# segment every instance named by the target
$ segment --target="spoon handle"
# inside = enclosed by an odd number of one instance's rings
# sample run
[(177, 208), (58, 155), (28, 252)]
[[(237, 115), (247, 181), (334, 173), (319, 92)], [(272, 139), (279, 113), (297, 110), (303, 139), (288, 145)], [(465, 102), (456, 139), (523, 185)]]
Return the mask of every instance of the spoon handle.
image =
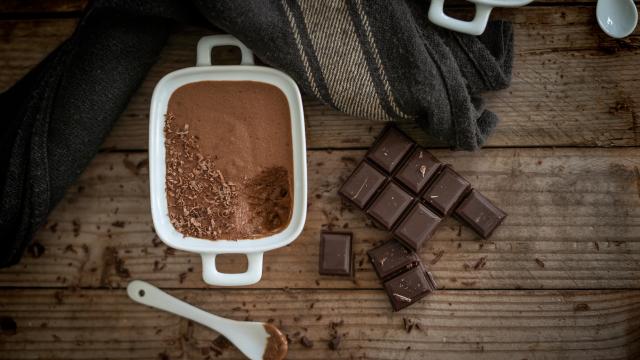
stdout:
[(127, 287), (128, 296), (133, 300), (139, 303), (172, 313), (191, 320), (213, 329), (218, 332), (224, 335), (226, 326), (232, 325), (235, 321), (217, 316), (207, 312), (180, 300), (166, 293), (154, 286), (146, 282), (138, 280), (134, 280), (129, 283)]

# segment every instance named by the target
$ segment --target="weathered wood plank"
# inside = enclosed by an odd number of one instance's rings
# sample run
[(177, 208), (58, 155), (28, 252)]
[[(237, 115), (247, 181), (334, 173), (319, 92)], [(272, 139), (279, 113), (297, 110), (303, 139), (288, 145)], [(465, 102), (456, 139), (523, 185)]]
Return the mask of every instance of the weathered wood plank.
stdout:
[[(473, 288), (640, 288), (640, 148), (598, 149), (556, 149), (487, 149), (477, 153), (457, 153), (443, 150), (433, 151), (442, 160), (452, 164), (478, 188), (506, 210), (509, 216), (489, 241), (482, 241), (470, 230), (452, 219), (446, 220), (422, 252), (422, 258), (433, 271), (442, 288)], [(203, 287), (199, 256), (179, 251), (167, 255), (164, 245), (153, 246), (154, 236), (149, 208), (147, 172), (144, 166), (135, 174), (137, 164), (144, 164), (147, 154), (104, 153), (98, 156), (50, 217), (49, 224), (36, 237), (47, 249), (39, 259), (26, 256), (20, 264), (0, 271), (0, 285), (24, 287), (37, 286), (123, 286), (127, 271), (132, 277), (152, 280), (165, 287)], [(387, 233), (373, 228), (362, 213), (344, 208), (336, 193), (339, 186), (364, 151), (311, 151), (309, 155), (309, 212), (304, 233), (291, 246), (266, 253), (264, 278), (256, 287), (273, 288), (376, 288), (380, 286), (364, 253), (375, 243), (388, 238)], [(319, 231), (330, 225), (336, 228), (346, 228), (354, 232), (357, 273), (354, 281), (337, 278), (319, 276), (317, 272)], [(237, 258), (228, 258), (221, 263), (229, 271), (240, 271), (243, 265)], [(486, 266), (475, 271), (472, 267), (482, 258), (486, 258)], [(125, 263), (120, 267), (116, 266), (115, 255)], [(439, 253), (443, 254), (435, 264), (431, 264)]]
[(38, 0), (3, 0), (0, 4), (0, 14), (5, 14), (10, 13), (14, 14), (33, 13), (43, 14), (44, 13), (52, 13), (53, 16), (56, 13), (65, 13), (82, 11), (88, 3), (88, 0), (48, 0), (44, 1)]
[[(554, 7), (529, 7), (525, 9), (499, 10), (496, 16), (514, 21), (516, 53), (512, 88), (487, 95), (489, 107), (502, 117), (502, 122), (487, 146), (627, 146), (640, 144), (640, 127), (638, 123), (638, 106), (633, 99), (640, 90), (640, 76), (636, 69), (640, 67), (638, 34), (621, 41), (607, 38), (596, 28), (593, 7), (567, 7), (560, 11)], [(162, 54), (160, 61), (152, 69), (105, 144), (106, 148), (129, 149), (145, 149), (147, 145), (147, 120), (150, 95), (156, 82), (167, 72), (194, 65), (196, 40), (207, 30), (187, 29), (173, 36)], [(27, 23), (7, 21), (0, 22), (6, 41), (0, 44), (0, 88), (5, 88), (23, 74), (71, 32), (74, 26), (75, 20), (50, 20)], [(365, 119), (358, 119), (343, 115), (315, 101), (305, 101), (309, 148), (351, 148), (368, 146), (383, 124)], [(408, 123), (402, 126), (420, 141), (431, 146), (440, 145), (426, 137), (416, 125)]]
[[(440, 291), (400, 313), (392, 313), (383, 291), (344, 291), (214, 290), (184, 290), (169, 292), (211, 312), (232, 318), (265, 321), (272, 319), (295, 340), (290, 346), (289, 359), (365, 358), (370, 359), (424, 359), (427, 354), (429, 359), (552, 359), (629, 359), (640, 354), (640, 291)], [(84, 289), (78, 292), (30, 289), (26, 290), (5, 290), (0, 298), (0, 315), (11, 317), (18, 324), (15, 335), (0, 334), (0, 359), (62, 358), (159, 359), (172, 358), (204, 359), (217, 357), (210, 347), (217, 334), (201, 326), (169, 314), (135, 303), (127, 298), (124, 290), (113, 291)], [(343, 338), (337, 353), (328, 349), (331, 322), (344, 322), (335, 328)], [(220, 355), (221, 359), (242, 358), (235, 348), (228, 348)], [(402, 318), (420, 322), (420, 327), (406, 333)], [(315, 343), (312, 348), (304, 348), (297, 339), (304, 334)]]

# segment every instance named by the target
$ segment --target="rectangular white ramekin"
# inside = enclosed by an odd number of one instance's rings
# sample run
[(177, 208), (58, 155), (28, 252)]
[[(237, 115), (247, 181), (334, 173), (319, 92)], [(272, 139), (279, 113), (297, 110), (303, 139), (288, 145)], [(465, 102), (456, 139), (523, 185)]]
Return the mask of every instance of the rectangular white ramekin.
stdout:
[[(149, 135), (149, 163), (151, 208), (154, 227), (161, 240), (170, 247), (182, 250), (202, 254), (203, 280), (210, 285), (237, 286), (254, 284), (260, 280), (262, 273), (263, 252), (287, 245), (296, 239), (303, 229), (306, 217), (307, 196), (306, 148), (303, 110), (300, 92), (294, 81), (283, 72), (270, 68), (254, 65), (252, 52), (237, 39), (229, 35), (214, 35), (201, 38), (197, 46), (197, 66), (183, 69), (168, 74), (161, 79), (155, 87), (151, 101)], [(283, 231), (266, 237), (255, 239), (245, 239), (209, 240), (185, 236), (177, 231), (171, 223), (168, 214), (168, 205), (165, 186), (166, 168), (164, 126), (168, 103), (173, 91), (186, 84), (201, 81), (256, 81), (270, 84), (280, 89), (286, 97), (290, 110), (293, 157), (293, 207), (290, 222)], [(216, 267), (216, 255), (225, 253), (246, 254), (248, 261), (247, 271), (243, 273), (220, 273)], [(242, 61), (240, 65), (224, 66), (211, 66), (211, 51), (213, 47), (231, 45), (239, 47), (242, 53)]]

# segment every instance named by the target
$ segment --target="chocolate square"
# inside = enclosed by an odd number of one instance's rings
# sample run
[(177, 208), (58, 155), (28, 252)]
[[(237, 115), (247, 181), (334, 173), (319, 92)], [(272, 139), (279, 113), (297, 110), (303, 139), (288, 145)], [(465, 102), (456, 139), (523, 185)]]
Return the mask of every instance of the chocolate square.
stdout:
[(411, 149), (414, 144), (414, 142), (396, 127), (392, 125), (388, 125), (379, 138), (368, 153), (367, 157), (381, 168), (388, 173), (392, 173), (394, 169), (398, 166), (403, 158)]
[(398, 180), (415, 194), (420, 193), (424, 187), (434, 176), (439, 170), (442, 164), (429, 152), (422, 148), (416, 148), (408, 160), (400, 169), (396, 175)]
[(322, 231), (320, 245), (320, 260), (319, 273), (323, 275), (333, 275), (350, 276), (353, 274), (352, 257), (352, 234), (344, 232), (336, 232)]
[(506, 213), (497, 207), (488, 199), (478, 191), (474, 189), (461, 203), (456, 210), (455, 214), (472, 228), (481, 236), (486, 239), (490, 236), (496, 228), (500, 225), (507, 215)]
[(385, 282), (384, 286), (394, 311), (398, 311), (416, 302), (435, 290), (437, 286), (430, 273), (424, 270), (422, 266), (417, 266)]
[(375, 199), (367, 210), (367, 214), (371, 216), (381, 225), (386, 229), (390, 230), (409, 205), (413, 199), (412, 196), (400, 188), (397, 184), (390, 182), (382, 191), (379, 196)]
[(404, 219), (401, 221), (399, 226), (395, 229), (393, 234), (397, 239), (410, 248), (416, 251), (420, 249), (423, 243), (430, 239), (433, 235), (442, 218), (431, 211), (425, 206), (417, 202)]
[(445, 216), (448, 216), (471, 188), (470, 183), (456, 172), (450, 166), (445, 166), (433, 183), (426, 190), (422, 197), (426, 204), (427, 204)]
[(372, 166), (365, 162), (362, 162), (339, 190), (340, 195), (353, 203), (360, 208), (363, 209), (372, 198), (375, 193), (382, 185), (386, 178), (383, 174)]
[(407, 248), (397, 241), (393, 240), (390, 240), (368, 251), (367, 253), (372, 264), (379, 278), (385, 280), (401, 272), (416, 266), (421, 262), (417, 254)]

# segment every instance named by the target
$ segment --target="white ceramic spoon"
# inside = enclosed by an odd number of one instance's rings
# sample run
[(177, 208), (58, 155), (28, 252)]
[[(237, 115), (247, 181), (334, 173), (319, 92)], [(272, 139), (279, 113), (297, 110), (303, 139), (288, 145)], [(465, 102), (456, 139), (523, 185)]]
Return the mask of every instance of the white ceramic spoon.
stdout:
[(288, 345), (285, 337), (276, 327), (269, 324), (254, 322), (238, 321), (224, 318), (211, 314), (171, 296), (145, 281), (135, 280), (128, 283), (127, 292), (130, 298), (136, 302), (175, 314), (199, 323), (216, 331), (224, 336), (231, 342), (245, 355), (250, 359), (281, 360), (286, 356)]
[(631, 34), (634, 30), (638, 21), (638, 14), (636, 6), (633, 0), (598, 0), (597, 4), (596, 13), (598, 23), (602, 30), (608, 35), (614, 38), (623, 38)]

